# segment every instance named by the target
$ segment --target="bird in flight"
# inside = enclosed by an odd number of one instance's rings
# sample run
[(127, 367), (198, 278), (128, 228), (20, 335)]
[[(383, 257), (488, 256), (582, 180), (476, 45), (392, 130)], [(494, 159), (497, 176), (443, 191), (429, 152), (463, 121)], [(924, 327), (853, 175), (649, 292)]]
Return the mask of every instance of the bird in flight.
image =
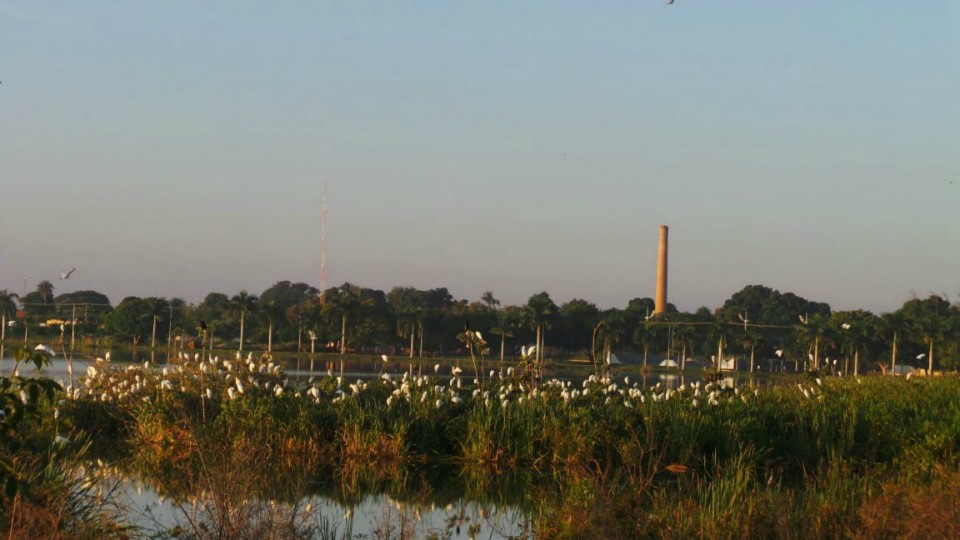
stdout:
[(666, 5), (670, 5), (674, 3), (674, 0), (666, 0), (665, 3)]
[(65, 272), (61, 272), (60, 277), (59, 279), (64, 280), (69, 278), (72, 273), (77, 269), (75, 267), (70, 270)]

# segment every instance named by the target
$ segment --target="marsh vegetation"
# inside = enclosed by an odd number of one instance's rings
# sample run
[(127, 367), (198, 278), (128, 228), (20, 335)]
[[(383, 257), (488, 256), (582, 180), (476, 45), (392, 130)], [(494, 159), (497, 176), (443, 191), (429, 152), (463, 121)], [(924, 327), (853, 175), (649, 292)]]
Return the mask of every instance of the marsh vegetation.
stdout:
[[(231, 358), (179, 356), (162, 365), (93, 363), (79, 384), (47, 396), (26, 397), (34, 412), (7, 426), (23, 444), (5, 446), (5, 461), (22, 487), (4, 498), (3, 528), (16, 532), (57, 503), (77, 508), (76, 523), (96, 524), (95, 535), (213, 538), (351, 537), (360, 534), (385, 538), (501, 536), (551, 538), (610, 537), (803, 537), (951, 536), (959, 529), (956, 456), (960, 447), (960, 378), (949, 376), (921, 378), (796, 376), (793, 384), (768, 387), (697, 382), (669, 389), (608, 372), (578, 382), (540, 379), (523, 365), (475, 375), (472, 364), (436, 366), (425, 373), (347, 380), (332, 372), (306, 381), (292, 381), (269, 355), (237, 355)], [(163, 531), (133, 526), (119, 511), (105, 518), (110, 489), (97, 479), (104, 475), (140, 481), (175, 507), (177, 520)], [(359, 534), (350, 524), (372, 495), (382, 502)], [(449, 520), (427, 527), (422, 515), (450, 506)], [(65, 536), (88, 534), (56, 523), (51, 530)], [(5, 379), (9, 394), (25, 380)], [(48, 488), (62, 497), (39, 496)]]

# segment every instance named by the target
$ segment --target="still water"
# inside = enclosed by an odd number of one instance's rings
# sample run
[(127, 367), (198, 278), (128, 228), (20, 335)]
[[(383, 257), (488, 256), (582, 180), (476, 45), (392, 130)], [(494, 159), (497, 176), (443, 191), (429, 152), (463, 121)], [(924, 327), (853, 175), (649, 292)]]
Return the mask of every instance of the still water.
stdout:
[[(292, 383), (304, 384), (312, 377), (324, 376), (329, 373), (349, 379), (363, 379), (376, 377), (384, 373), (399, 375), (406, 373), (413, 375), (433, 375), (438, 361), (434, 359), (391, 358), (386, 364), (377, 356), (354, 356), (341, 357), (335, 354), (302, 354), (282, 353), (275, 356), (275, 360), (283, 365), (287, 376)], [(165, 349), (143, 350), (126, 348), (108, 349), (84, 349), (69, 355), (70, 361), (60, 352), (51, 360), (50, 364), (37, 371), (33, 365), (20, 365), (19, 375), (47, 377), (59, 382), (69, 381), (68, 364), (72, 363), (75, 381), (85, 375), (87, 366), (109, 353), (113, 364), (140, 363), (148, 361), (152, 364), (165, 363), (170, 357)], [(641, 365), (631, 364), (611, 365), (611, 373), (616, 380), (628, 375), (631, 380), (647, 388), (658, 384), (665, 389), (703, 380), (703, 370), (694, 368), (681, 375), (673, 368), (655, 368), (644, 374)], [(547, 363), (544, 377), (579, 383), (594, 372), (590, 363)], [(469, 359), (441, 360), (440, 378), (449, 377), (449, 369), (455, 365), (461, 366), (465, 374), (474, 371)], [(9, 375), (15, 364), (10, 348), (0, 347), (0, 375)], [(766, 371), (751, 377), (754, 383), (764, 386), (781, 384), (783, 380), (769, 375)], [(724, 384), (731, 387), (751, 380), (750, 373), (728, 373)], [(484, 371), (505, 369), (513, 363), (487, 359), (483, 366)], [(232, 358), (237, 351), (214, 351), (212, 355), (218, 355), (222, 358)], [(195, 355), (197, 351), (185, 351), (184, 354)]]
[(385, 494), (364, 496), (359, 502), (346, 505), (318, 495), (309, 495), (293, 503), (270, 501), (248, 501), (243, 508), (225, 508), (211, 496), (180, 501), (162, 497), (139, 481), (109, 476), (104, 482), (113, 483), (113, 502), (118, 505), (128, 524), (148, 533), (161, 533), (177, 528), (189, 531), (201, 524), (213, 525), (228, 514), (247, 513), (256, 519), (296, 524), (300, 528), (313, 530), (315, 536), (342, 538), (426, 538), (434, 535), (438, 538), (465, 539), (512, 539), (532, 537), (532, 524), (520, 509), (490, 505), (462, 500), (439, 507), (434, 504), (423, 505), (398, 501)]

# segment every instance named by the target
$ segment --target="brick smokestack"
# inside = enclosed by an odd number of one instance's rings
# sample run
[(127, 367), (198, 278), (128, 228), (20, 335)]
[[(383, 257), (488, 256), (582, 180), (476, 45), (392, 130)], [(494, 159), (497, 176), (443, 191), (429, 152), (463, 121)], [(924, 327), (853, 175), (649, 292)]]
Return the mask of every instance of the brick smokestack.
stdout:
[(659, 242), (657, 272), (657, 278), (655, 300), (655, 314), (661, 314), (666, 310), (667, 302), (667, 276), (668, 238), (668, 227), (665, 225), (661, 225), (659, 231)]

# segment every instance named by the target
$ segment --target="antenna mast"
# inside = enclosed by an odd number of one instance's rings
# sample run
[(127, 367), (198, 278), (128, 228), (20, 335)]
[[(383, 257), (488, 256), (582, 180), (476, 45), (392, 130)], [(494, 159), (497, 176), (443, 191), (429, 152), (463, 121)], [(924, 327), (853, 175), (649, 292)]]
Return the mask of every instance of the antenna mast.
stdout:
[(322, 209), (322, 227), (321, 250), (320, 288), (320, 301), (321, 305), (325, 305), (325, 292), (327, 284), (326, 265), (327, 231), (327, 183), (325, 180), (324, 185)]

